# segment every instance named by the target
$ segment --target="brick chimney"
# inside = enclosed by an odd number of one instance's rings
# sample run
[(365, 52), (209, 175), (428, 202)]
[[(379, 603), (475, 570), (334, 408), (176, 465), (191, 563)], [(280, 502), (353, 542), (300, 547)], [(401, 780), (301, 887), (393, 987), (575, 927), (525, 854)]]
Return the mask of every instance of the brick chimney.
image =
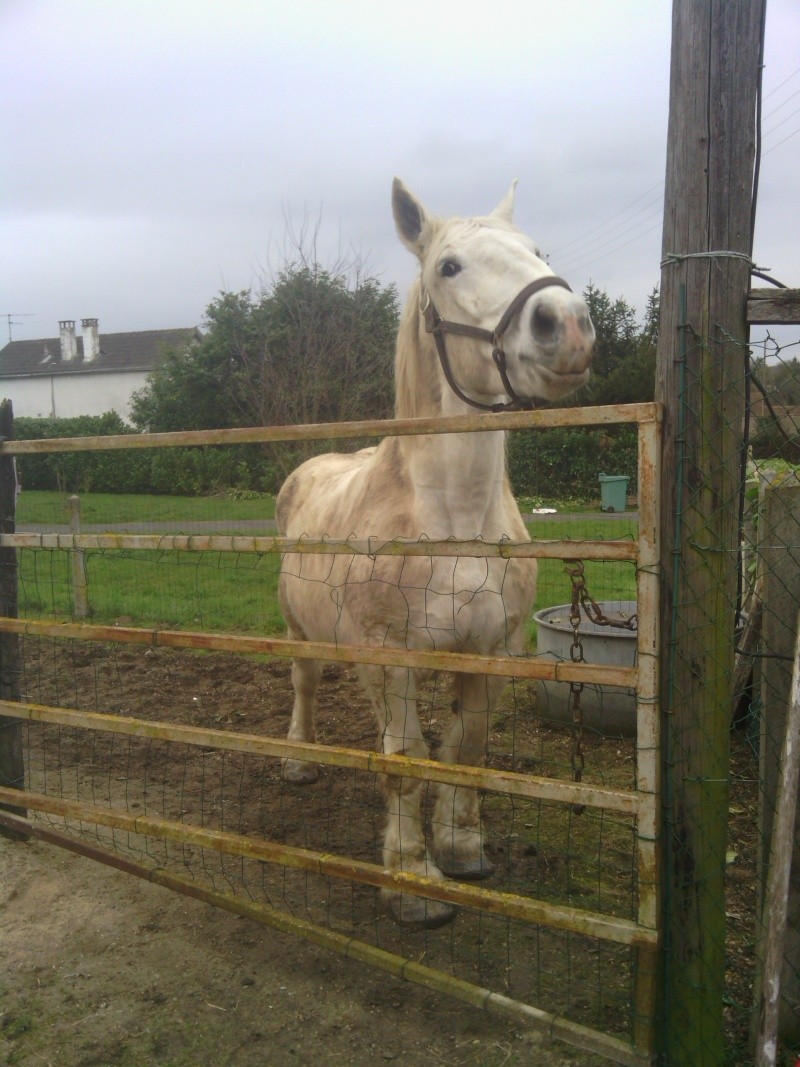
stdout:
[(61, 359), (65, 362), (71, 362), (75, 360), (77, 356), (77, 343), (75, 325), (75, 320), (59, 320)]
[(81, 320), (83, 336), (83, 357), (84, 363), (94, 362), (99, 356), (100, 352), (98, 319), (94, 318), (85, 318)]

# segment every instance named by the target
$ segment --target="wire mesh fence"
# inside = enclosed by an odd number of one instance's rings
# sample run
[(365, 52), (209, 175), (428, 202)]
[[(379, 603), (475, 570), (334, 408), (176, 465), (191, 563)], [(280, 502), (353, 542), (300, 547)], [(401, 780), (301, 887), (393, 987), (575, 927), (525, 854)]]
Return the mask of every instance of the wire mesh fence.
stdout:
[[(667, 936), (663, 961), (674, 988), (721, 990), (727, 1063), (753, 1063), (753, 1045), (759, 1024), (762, 990), (761, 955), (768, 916), (762, 910), (770, 857), (770, 843), (800, 604), (800, 498), (795, 467), (799, 425), (792, 415), (790, 397), (799, 384), (796, 342), (786, 329), (740, 343), (717, 328), (715, 341), (706, 344), (684, 325), (681, 355), (675, 529), (671, 561), (681, 595), (661, 623), (671, 631), (672, 659), (663, 666), (669, 698), (665, 707), (688, 709), (679, 730), (667, 723), (665, 738), (665, 929), (670, 932), (697, 920), (704, 942), (703, 954), (687, 959), (681, 937)], [(798, 1004), (797, 867), (794, 863), (783, 973), (779, 1056), (793, 1064), (800, 1046)], [(672, 1002), (664, 1004), (678, 1042), (717, 1063), (712, 1019), (704, 1036)], [(713, 393), (708, 384), (723, 361), (729, 369), (726, 388)], [(731, 429), (742, 447), (730, 450)]]
[[(793, 413), (793, 402), (800, 384), (796, 330), (787, 328), (755, 338), (750, 363), (750, 435), (744, 496), (740, 639), (734, 693), (734, 718), (745, 739), (751, 778), (758, 780), (755, 916), (755, 973), (760, 983), (766, 916), (763, 911), (769, 866), (781, 858), (772, 849), (772, 831), (778, 795), (778, 778), (789, 703), (795, 642), (800, 618), (800, 585), (798, 567), (800, 560), (800, 492), (796, 464), (800, 456), (800, 424)], [(799, 866), (796, 843), (789, 893), (789, 919), (781, 980), (781, 1003), (779, 1033), (784, 1047), (796, 1054), (800, 1047), (800, 897), (798, 893)]]
[[(283, 625), (275, 596), (280, 557), (269, 498), (169, 501), (81, 494), (81, 518), (65, 496), (22, 490), (16, 534), (4, 533), (3, 549), (18, 563), (19, 623), (3, 625), (19, 638), (13, 701), (6, 692), (0, 721), (23, 731), (26, 804), (34, 822), (122, 855), (147, 869), (172, 871), (199, 886), (306, 922), (396, 958), (422, 962), (459, 990), (465, 982), (517, 1004), (517, 1015), (622, 1062), (642, 1062), (652, 1031), (655, 919), (653, 845), (655, 735), (652, 694), (637, 735), (635, 655), (621, 672), (605, 661), (592, 668), (557, 648), (534, 660), (516, 657), (506, 674), (514, 673), (487, 728), (487, 770), (455, 781), (480, 783), (481, 820), (494, 872), (489, 888), (448, 881), (443, 892), (460, 906), (456, 923), (440, 930), (403, 928), (388, 919), (378, 891), (393, 877), (380, 863), (386, 772), (396, 765), (376, 762), (376, 723), (346, 648), (323, 671), (316, 728), (321, 777), (313, 787), (294, 786), (282, 775), (282, 760), (292, 704), (291, 667), (279, 653)], [(586, 587), (600, 603), (634, 604), (642, 574), (640, 516), (643, 505), (653, 530), (652, 470), (644, 504), (634, 482), (622, 513), (602, 512), (599, 499), (567, 513), (537, 504), (524, 514), (540, 560), (538, 614), (574, 600), (574, 583), (565, 571), (564, 557), (585, 558)], [(477, 567), (500, 567), (500, 587), (518, 549), (512, 543), (418, 546), (399, 541), (346, 546), (376, 559), (437, 550), (454, 555), (472, 551)], [(426, 682), (418, 695), (424, 741), (436, 752), (452, 718), (453, 691), (446, 672)], [(436, 796), (447, 776), (412, 761), (402, 771), (421, 783), (423, 820), (436, 832)], [(587, 690), (577, 722), (567, 666)], [(647, 678), (653, 691), (654, 603), (651, 591)], [(607, 700), (626, 700), (624, 729), (607, 717)], [(343, 545), (304, 545), (340, 559)], [(654, 408), (646, 410), (651, 464)], [(530, 619), (527, 632), (535, 646), (539, 617)], [(651, 546), (646, 576), (654, 577)]]

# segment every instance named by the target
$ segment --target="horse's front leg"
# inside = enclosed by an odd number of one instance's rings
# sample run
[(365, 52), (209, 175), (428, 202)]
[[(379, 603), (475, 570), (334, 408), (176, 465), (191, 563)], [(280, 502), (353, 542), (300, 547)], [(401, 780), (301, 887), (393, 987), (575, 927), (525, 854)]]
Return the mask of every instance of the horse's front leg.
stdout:
[[(287, 739), (311, 742), (316, 740), (314, 719), (316, 702), (316, 694), (321, 674), (322, 666), (317, 660), (295, 659), (292, 663), (292, 679), (295, 695), (291, 721)], [(309, 784), (317, 781), (319, 769), (316, 763), (301, 759), (287, 758), (283, 762), (282, 774), (285, 780), (297, 784)], [(290, 638), (294, 636), (290, 630)]]
[[(482, 879), (492, 875), (493, 866), (484, 853), (478, 793), (473, 788), (440, 784), (433, 819), (435, 857), (439, 867), (447, 876), (459, 879)], [(441, 762), (476, 765), (485, 760), (490, 715), (496, 704), (505, 683), (505, 679), (475, 675), (457, 675), (455, 681), (455, 699), (453, 705), (453, 718), (443, 737), (440, 754)]]
[[(413, 671), (405, 668), (362, 667), (359, 672), (372, 701), (378, 723), (381, 747), (385, 753), (427, 759), (428, 748), (422, 734), (416, 706), (416, 685)], [(421, 811), (422, 783), (419, 779), (387, 774), (383, 780), (387, 806), (387, 821), (383, 844), (383, 865), (393, 871), (404, 871), (439, 879), (443, 877), (427, 850)], [(383, 900), (397, 922), (403, 925), (433, 927), (449, 922), (455, 916), (455, 908), (448, 904), (385, 888), (382, 892)]]

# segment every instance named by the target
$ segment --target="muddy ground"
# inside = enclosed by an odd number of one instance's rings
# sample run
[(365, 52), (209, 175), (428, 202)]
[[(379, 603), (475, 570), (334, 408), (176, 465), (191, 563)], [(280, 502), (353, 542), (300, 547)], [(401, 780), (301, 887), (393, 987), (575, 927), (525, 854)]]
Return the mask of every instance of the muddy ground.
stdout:
[[(607, 1061), (545, 1042), (535, 1033), (274, 931), (41, 843), (0, 841), (0, 1064), (94, 1065), (343, 1064), (472, 1064), (490, 1067), (598, 1065)], [(326, 769), (314, 787), (287, 787), (275, 762), (196, 748), (96, 738), (66, 728), (34, 727), (29, 735), (30, 787), (124, 810), (327, 850), (376, 863), (383, 808), (379, 784), (371, 776)], [(398, 930), (382, 915), (375, 890), (276, 872), (262, 864), (236, 867), (205, 850), (160, 846), (134, 835), (114, 835), (114, 848), (147, 865), (180, 870), (215, 886), (282, 909), (610, 1032), (625, 1033), (630, 1004), (629, 960), (615, 951), (460, 914), (453, 926), (423, 936)], [(29, 701), (278, 736), (284, 735), (292, 700), (288, 665), (251, 658), (56, 643), (26, 640), (23, 662), (23, 695)], [(623, 915), (631, 913), (631, 826), (527, 804), (487, 801), (483, 816), (492, 833), (493, 886)], [(492, 765), (569, 776), (575, 742), (567, 729), (545, 726), (532, 714), (533, 694), (523, 687), (508, 692), (493, 724), (490, 747)], [(318, 740), (366, 749), (375, 734), (366, 702), (347, 668), (326, 668), (321, 688)], [(732, 863), (731, 1004), (747, 998), (752, 936), (753, 871), (740, 858)], [(631, 743), (584, 738), (587, 780), (629, 785), (633, 764)], [(444, 687), (428, 694), (424, 709), (427, 736), (435, 749), (450, 699)], [(750, 794), (737, 789), (733, 820), (745, 836), (753, 825)], [(731, 1046), (742, 1042), (742, 1012), (731, 1009)]]

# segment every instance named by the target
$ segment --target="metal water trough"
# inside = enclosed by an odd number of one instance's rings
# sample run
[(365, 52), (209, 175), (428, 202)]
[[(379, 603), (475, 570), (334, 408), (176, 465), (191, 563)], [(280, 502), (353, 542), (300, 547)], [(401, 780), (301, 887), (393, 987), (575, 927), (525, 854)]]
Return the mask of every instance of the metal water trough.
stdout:
[[(607, 736), (630, 736), (636, 733), (636, 698), (634, 689), (620, 686), (601, 686), (585, 683), (581, 695), (581, 704), (584, 726)], [(637, 631), (613, 625), (602, 626), (582, 616), (579, 631), (586, 663), (630, 667), (636, 664)], [(537, 656), (570, 661), (573, 638), (573, 630), (570, 620), (571, 605), (565, 604), (539, 610), (534, 616), (537, 627)], [(542, 718), (571, 723), (572, 715), (569, 702), (570, 683), (541, 680), (537, 682), (537, 712)], [(636, 614), (637, 601), (602, 601), (599, 605), (606, 617), (623, 621)]]

